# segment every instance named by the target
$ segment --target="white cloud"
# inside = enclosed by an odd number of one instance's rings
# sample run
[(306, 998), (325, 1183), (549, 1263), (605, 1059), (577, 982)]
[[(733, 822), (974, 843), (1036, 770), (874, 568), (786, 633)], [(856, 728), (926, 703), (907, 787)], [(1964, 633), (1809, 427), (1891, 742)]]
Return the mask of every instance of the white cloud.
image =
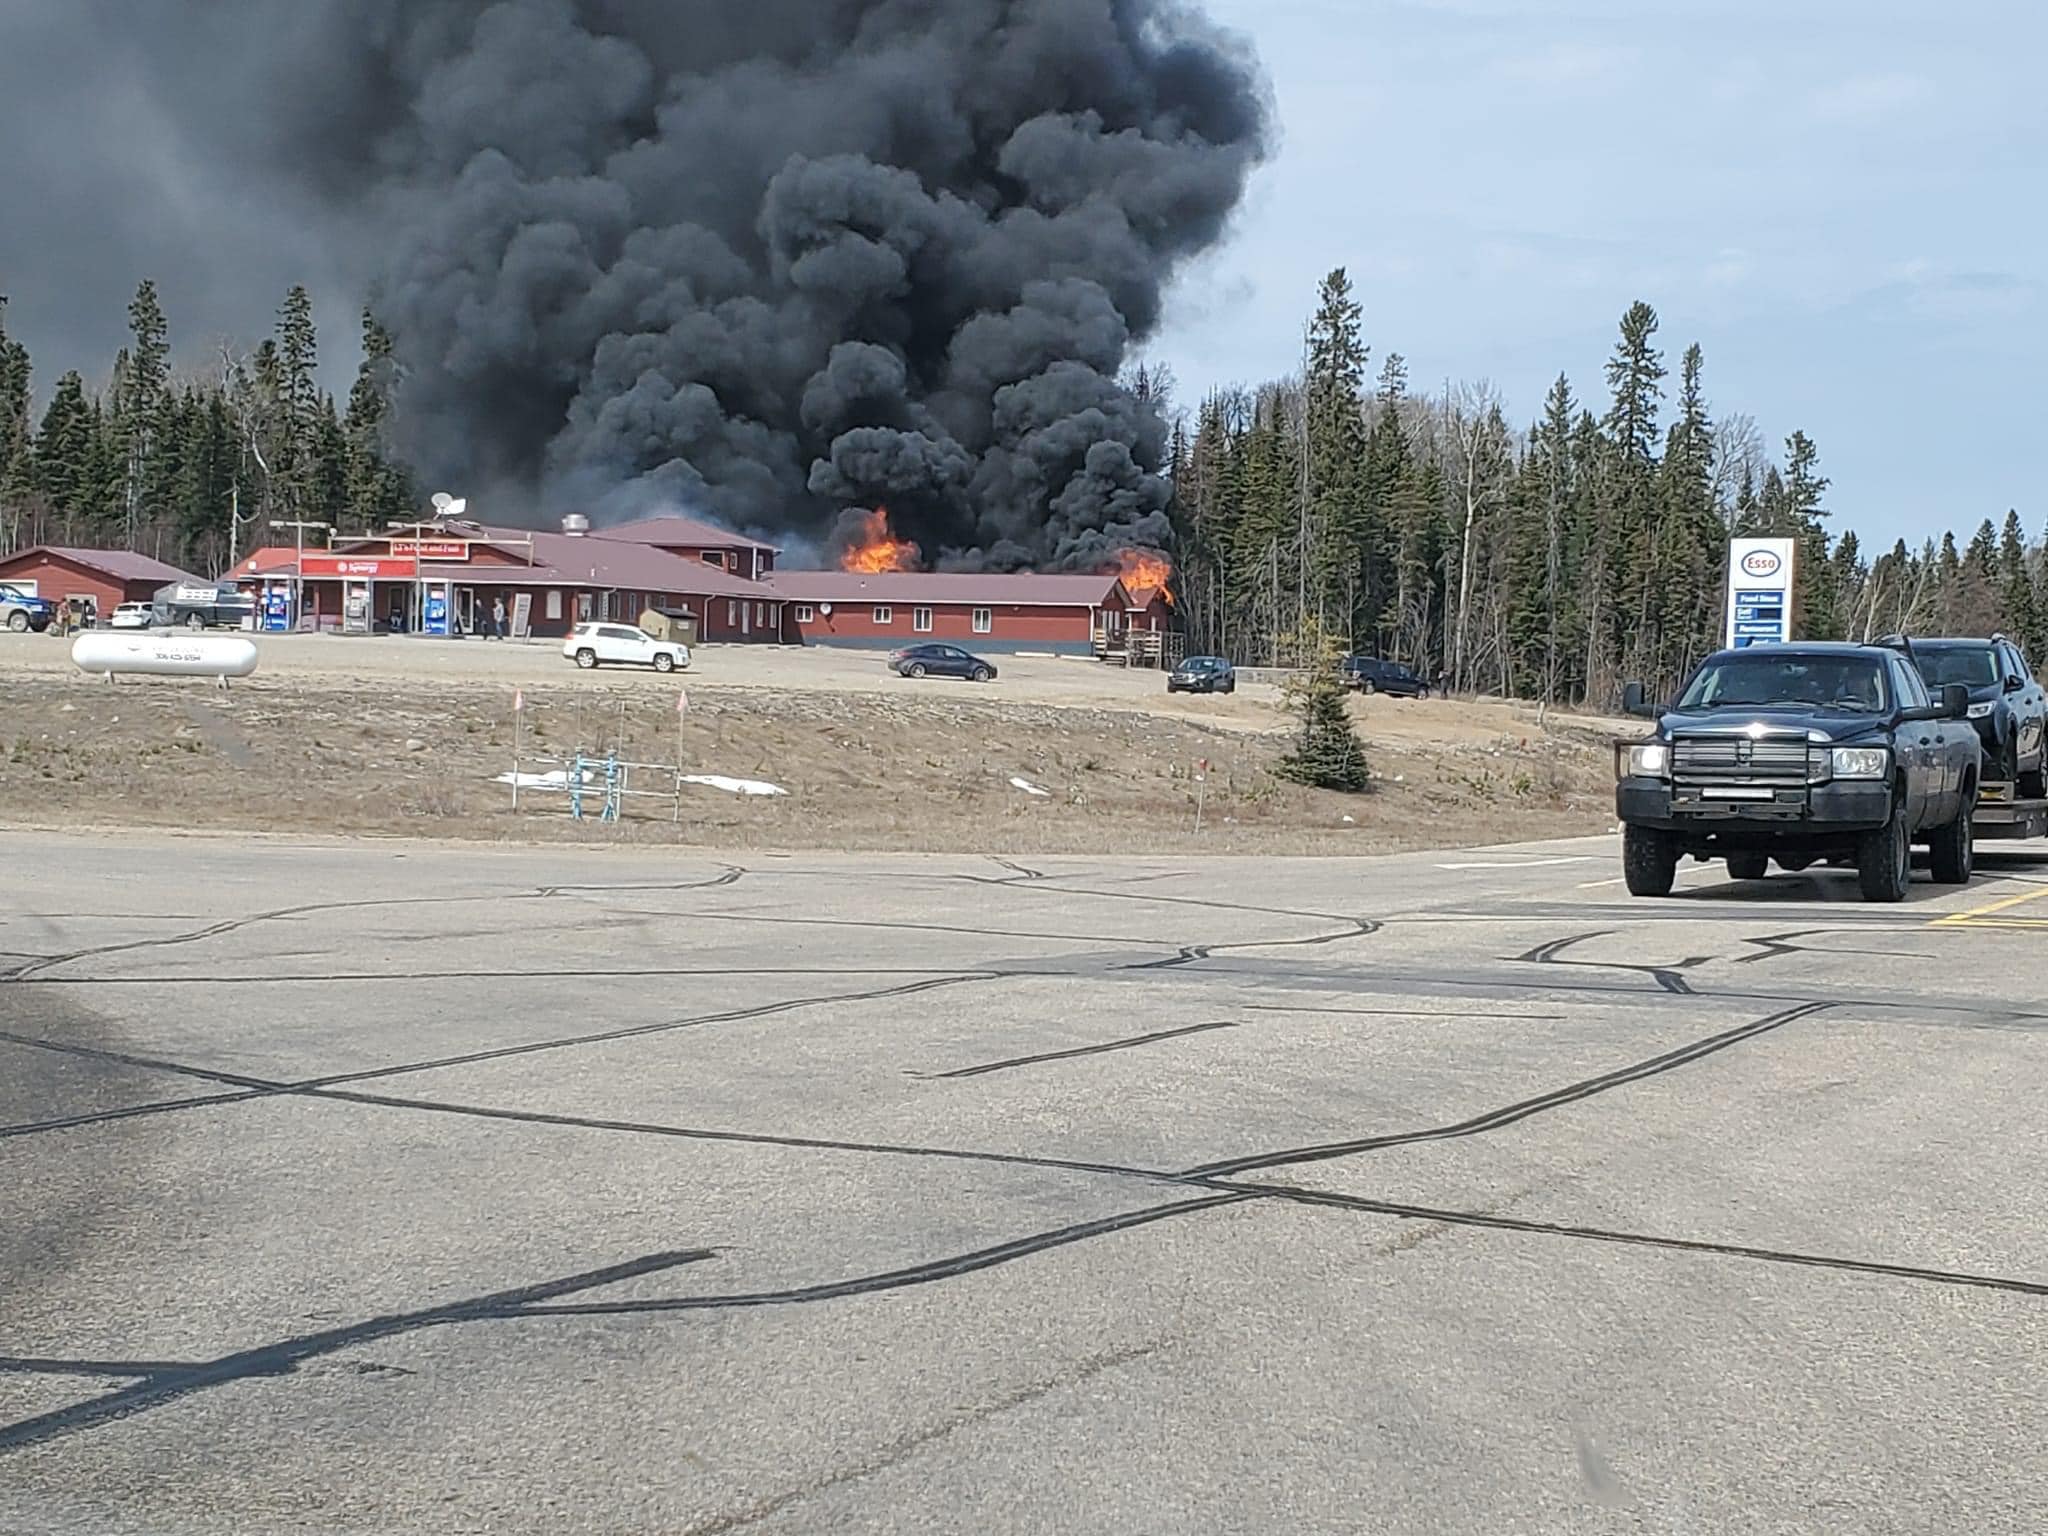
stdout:
[(1921, 103), (1933, 95), (1933, 85), (1923, 77), (1901, 73), (1885, 73), (1852, 77), (1820, 89), (1808, 101), (1809, 114), (1818, 121), (1851, 125), (1887, 117)]

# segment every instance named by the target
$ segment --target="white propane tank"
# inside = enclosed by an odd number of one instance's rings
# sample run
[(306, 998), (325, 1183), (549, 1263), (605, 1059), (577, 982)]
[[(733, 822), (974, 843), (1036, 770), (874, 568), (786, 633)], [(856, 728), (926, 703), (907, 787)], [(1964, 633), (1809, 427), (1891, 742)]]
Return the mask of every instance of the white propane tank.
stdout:
[(75, 665), (88, 674), (111, 676), (126, 674), (215, 678), (246, 678), (255, 671), (259, 655), (255, 643), (247, 638), (206, 634), (166, 635), (87, 631), (75, 640), (71, 653)]

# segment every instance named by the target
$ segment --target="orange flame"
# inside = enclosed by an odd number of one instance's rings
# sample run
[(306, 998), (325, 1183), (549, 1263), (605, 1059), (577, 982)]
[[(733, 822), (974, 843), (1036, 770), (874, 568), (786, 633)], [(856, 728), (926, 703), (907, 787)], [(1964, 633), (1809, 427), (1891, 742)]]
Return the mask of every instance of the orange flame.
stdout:
[(1125, 549), (1119, 555), (1120, 575), (1126, 590), (1136, 597), (1155, 591), (1163, 592), (1170, 604), (1173, 599), (1171, 587), (1172, 565), (1164, 555), (1156, 551), (1137, 549)]
[(879, 507), (860, 518), (858, 536), (840, 555), (840, 566), (845, 571), (869, 574), (916, 571), (921, 565), (921, 551), (915, 543), (897, 539), (890, 532), (887, 508)]

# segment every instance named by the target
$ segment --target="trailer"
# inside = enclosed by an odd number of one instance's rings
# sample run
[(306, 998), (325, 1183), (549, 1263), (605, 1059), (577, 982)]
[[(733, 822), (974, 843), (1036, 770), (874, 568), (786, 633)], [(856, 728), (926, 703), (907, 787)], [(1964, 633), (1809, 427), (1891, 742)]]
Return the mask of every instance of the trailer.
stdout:
[(2048, 799), (2021, 799), (2014, 783), (1994, 781), (1981, 785), (1977, 809), (1973, 817), (1973, 833), (1978, 840), (2020, 840), (2048, 837)]

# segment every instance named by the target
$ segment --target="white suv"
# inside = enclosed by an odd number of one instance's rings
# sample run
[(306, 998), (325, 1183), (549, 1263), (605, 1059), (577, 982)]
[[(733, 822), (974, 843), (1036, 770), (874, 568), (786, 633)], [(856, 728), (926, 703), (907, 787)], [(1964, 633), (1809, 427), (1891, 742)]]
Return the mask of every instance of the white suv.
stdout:
[(690, 667), (690, 651), (683, 644), (658, 640), (636, 627), (610, 623), (584, 623), (576, 626), (564, 643), (563, 654), (585, 669), (593, 669), (602, 664), (650, 666), (663, 674)]
[(154, 624), (154, 604), (146, 602), (131, 602), (118, 605), (109, 619), (109, 627), (115, 629), (148, 629)]

